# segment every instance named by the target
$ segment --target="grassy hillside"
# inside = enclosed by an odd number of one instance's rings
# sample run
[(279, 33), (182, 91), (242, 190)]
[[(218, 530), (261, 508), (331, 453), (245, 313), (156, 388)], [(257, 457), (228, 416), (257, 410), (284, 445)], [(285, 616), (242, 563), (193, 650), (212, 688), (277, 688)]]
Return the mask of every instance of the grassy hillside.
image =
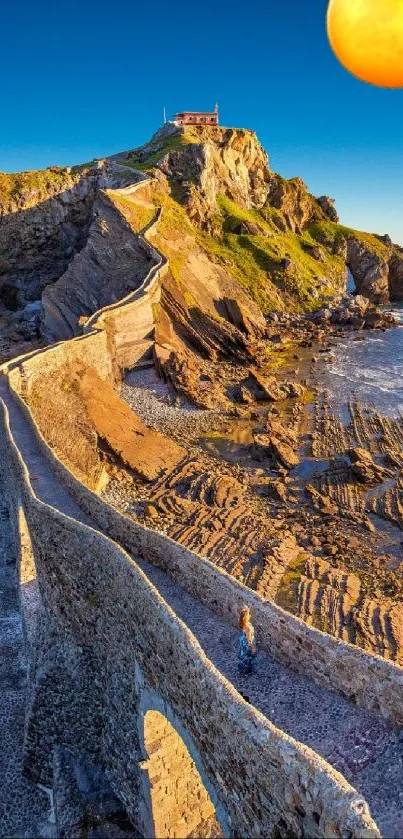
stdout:
[(45, 170), (31, 171), (16, 173), (0, 173), (0, 211), (7, 212), (23, 205), (30, 206), (45, 200), (51, 195), (55, 194), (72, 185), (74, 177), (68, 168), (51, 167)]
[(188, 126), (182, 130), (165, 136), (152, 138), (150, 142), (139, 148), (129, 152), (125, 158), (122, 158), (121, 163), (129, 166), (136, 170), (145, 171), (152, 170), (165, 155), (169, 152), (179, 150), (187, 145), (201, 142), (196, 130)]
[[(292, 232), (282, 233), (270, 219), (266, 211), (246, 210), (224, 196), (219, 197), (217, 203), (217, 235), (211, 235), (192, 224), (184, 208), (161, 185), (154, 185), (152, 200), (155, 206), (163, 206), (162, 218), (153, 241), (169, 259), (172, 274), (180, 289), (190, 297), (194, 294), (192, 276), (196, 261), (201, 261), (203, 253), (212, 265), (217, 267), (243, 288), (264, 313), (276, 310), (298, 311), (318, 307), (321, 298), (334, 292), (333, 278), (341, 276), (344, 269), (343, 260), (322, 248), (323, 263), (314, 259), (303, 247), (314, 247), (318, 244), (308, 231), (300, 236)], [(138, 194), (133, 197), (122, 197), (117, 193), (109, 193), (136, 232), (148, 221), (147, 210), (138, 198)], [(242, 221), (261, 229), (258, 235), (238, 234), (233, 232)], [(289, 271), (284, 270), (284, 259), (292, 263)]]
[(390, 248), (375, 235), (361, 231), (327, 220), (323, 220), (311, 224), (308, 229), (312, 238), (319, 242), (331, 247), (344, 239), (352, 238), (362, 243), (366, 250), (378, 256), (382, 259), (387, 259), (390, 255)]
[[(274, 216), (282, 216), (279, 210), (265, 207), (262, 211), (244, 209), (229, 199), (220, 196), (218, 204), (222, 217), (222, 238), (203, 237), (210, 252), (226, 257), (232, 257), (240, 273), (238, 279), (264, 312), (271, 310), (273, 297), (280, 293), (284, 303), (284, 308), (291, 310), (309, 309), (318, 305), (318, 299), (334, 292), (334, 280), (344, 271), (344, 264), (341, 258), (330, 253), (325, 248), (321, 249), (321, 262), (310, 255), (309, 249), (318, 245), (307, 230), (301, 235), (291, 232), (281, 232), (274, 221)], [(240, 235), (232, 232), (242, 221), (257, 225), (262, 231), (260, 235)], [(288, 269), (285, 268), (285, 261), (290, 262)]]
[[(250, 170), (251, 180), (261, 177), (262, 167), (267, 167), (267, 158), (255, 135), (240, 129), (217, 129), (213, 132), (194, 127), (187, 127), (170, 133), (158, 132), (147, 145), (128, 153), (121, 162), (133, 168), (155, 174), (160, 160), (171, 152), (185, 150), (189, 144), (210, 143), (209, 165), (215, 167), (216, 178), (214, 203), (205, 194), (206, 182), (194, 181), (199, 178), (193, 155), (191, 165), (186, 155), (173, 158), (174, 174), (169, 183), (160, 178), (160, 189), (155, 194), (155, 202), (164, 207), (163, 217), (157, 236), (163, 251), (169, 258), (173, 274), (178, 285), (189, 292), (189, 255), (202, 250), (210, 262), (218, 266), (249, 295), (265, 314), (276, 309), (292, 311), (311, 310), (319, 306), (324, 298), (343, 289), (345, 270), (343, 259), (333, 252), (334, 232), (329, 246), (325, 236), (319, 245), (317, 237), (307, 229), (301, 234), (291, 231), (290, 216), (301, 198), (307, 217), (312, 207), (320, 218), (322, 211), (299, 178), (286, 180), (276, 175), (277, 196), (286, 206), (284, 213), (268, 202), (260, 209), (246, 209), (238, 199), (228, 197), (238, 177), (240, 193), (245, 169), (238, 167), (241, 159)], [(120, 201), (120, 207), (136, 230), (141, 228), (146, 213), (139, 206), (136, 210)], [(190, 206), (193, 199), (198, 211), (198, 224), (189, 221), (195, 214)], [(200, 153), (200, 173), (206, 164), (206, 154)]]

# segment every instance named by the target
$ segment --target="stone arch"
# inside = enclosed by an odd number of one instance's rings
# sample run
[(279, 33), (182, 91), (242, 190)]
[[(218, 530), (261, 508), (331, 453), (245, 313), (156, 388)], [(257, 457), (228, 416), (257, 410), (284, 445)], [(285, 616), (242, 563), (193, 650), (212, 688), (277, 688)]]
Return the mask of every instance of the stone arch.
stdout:
[(351, 270), (347, 264), (347, 292), (350, 294), (357, 293), (357, 288), (356, 281)]
[(201, 837), (218, 837), (223, 835), (215, 813), (215, 808), (184, 742), (174, 727), (160, 711), (148, 710), (144, 719), (144, 744), (148, 757), (142, 764), (142, 768), (147, 771), (149, 790), (145, 803), (146, 807), (142, 813), (145, 835), (183, 839), (194, 836)]
[(203, 769), (198, 753), (189, 737), (166, 703), (152, 691), (146, 689), (140, 699), (140, 743), (144, 758), (141, 762), (141, 792), (140, 819), (143, 835), (166, 839), (188, 839), (192, 837), (222, 837), (231, 835), (228, 817)]

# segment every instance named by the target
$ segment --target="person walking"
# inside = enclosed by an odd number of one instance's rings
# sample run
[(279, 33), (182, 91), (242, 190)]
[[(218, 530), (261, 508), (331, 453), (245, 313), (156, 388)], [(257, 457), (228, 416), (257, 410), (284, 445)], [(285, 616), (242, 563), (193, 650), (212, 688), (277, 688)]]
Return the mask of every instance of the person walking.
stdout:
[(239, 641), (238, 656), (238, 670), (241, 675), (249, 675), (253, 673), (255, 668), (255, 660), (257, 652), (255, 641), (255, 632), (250, 620), (250, 611), (248, 607), (244, 606), (241, 611), (239, 621), (239, 627), (241, 630)]

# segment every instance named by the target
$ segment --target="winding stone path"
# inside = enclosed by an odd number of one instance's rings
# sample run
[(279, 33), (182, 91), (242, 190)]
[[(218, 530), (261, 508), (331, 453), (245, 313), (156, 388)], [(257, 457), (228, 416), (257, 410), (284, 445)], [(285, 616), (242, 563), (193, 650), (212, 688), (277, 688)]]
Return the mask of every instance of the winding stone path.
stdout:
[[(135, 557), (153, 584), (195, 635), (208, 656), (218, 669), (272, 722), (301, 742), (307, 744), (339, 770), (366, 799), (373, 815), (384, 836), (397, 838), (403, 835), (403, 731), (389, 727), (379, 716), (356, 707), (340, 695), (321, 687), (261, 652), (258, 657), (258, 671), (253, 677), (239, 677), (236, 666), (236, 649), (237, 633), (229, 624), (221, 620), (199, 601), (191, 597), (167, 575), (153, 566)], [(91, 523), (59, 481), (49, 464), (39, 451), (29, 425), (9, 393), (5, 381), (0, 386), (0, 395), (9, 408), (14, 436), (27, 465), (35, 491), (41, 499), (82, 522)], [(21, 681), (19, 699), (18, 736), (22, 737), (23, 717), (23, 689)], [(20, 802), (14, 797), (9, 806), (20, 811)], [(2, 520), (0, 530), (2, 538), (6, 538), (7, 530)], [(20, 679), (25, 682), (25, 675), (16, 664)], [(17, 600), (14, 592), (14, 614), (16, 616)], [(11, 656), (17, 662), (19, 653)], [(22, 786), (28, 782), (18, 779)]]

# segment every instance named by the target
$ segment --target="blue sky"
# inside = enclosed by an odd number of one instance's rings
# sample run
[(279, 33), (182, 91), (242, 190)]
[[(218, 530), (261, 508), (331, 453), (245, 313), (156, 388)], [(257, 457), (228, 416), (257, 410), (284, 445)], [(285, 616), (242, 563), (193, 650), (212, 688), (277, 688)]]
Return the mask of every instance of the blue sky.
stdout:
[(314, 193), (334, 196), (343, 222), (358, 228), (390, 234), (395, 241), (403, 243), (403, 92), (373, 88), (351, 77), (338, 63), (328, 46), (325, 27), (327, 0), (258, 0), (206, 1), (202, 4), (178, 0), (145, 2), (72, 0), (59, 4), (45, 0), (33, 3), (22, 0), (3, 7), (0, 35), (1, 91), (0, 171), (10, 171), (82, 162), (141, 144), (161, 125), (164, 104), (170, 114), (179, 109), (210, 109), (218, 99), (222, 124), (254, 128), (268, 152), (272, 168), (288, 177), (300, 175)]

